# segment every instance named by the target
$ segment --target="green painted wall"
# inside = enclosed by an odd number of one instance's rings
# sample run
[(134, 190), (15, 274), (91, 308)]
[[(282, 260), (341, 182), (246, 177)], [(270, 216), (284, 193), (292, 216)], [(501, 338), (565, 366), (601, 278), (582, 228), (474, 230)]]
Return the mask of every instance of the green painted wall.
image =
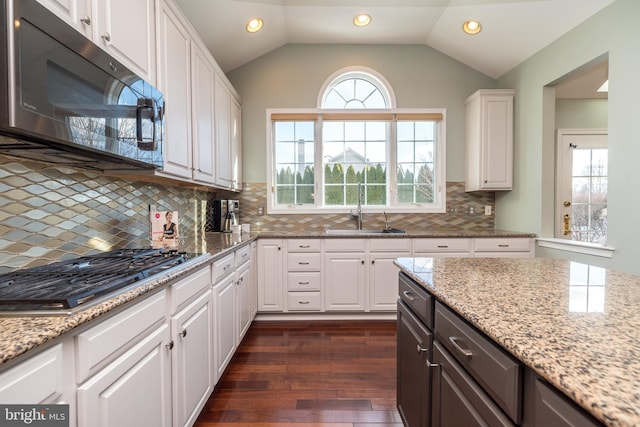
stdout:
[(609, 153), (610, 164), (608, 213), (609, 221), (608, 245), (617, 248), (612, 259), (590, 256), (579, 256), (556, 250), (538, 250), (537, 255), (574, 259), (618, 270), (640, 274), (640, 265), (637, 261), (640, 229), (636, 224), (640, 207), (640, 200), (637, 196), (637, 184), (640, 180), (640, 141), (640, 124), (638, 106), (640, 95), (640, 58), (636, 22), (640, 15), (640, 2), (636, 0), (618, 0), (613, 3), (499, 79), (498, 86), (517, 89), (515, 108), (515, 134), (514, 191), (496, 194), (497, 228), (520, 229), (535, 232), (544, 237), (552, 237), (553, 226), (555, 121), (553, 90), (543, 88), (592, 60), (608, 54), (610, 83), (608, 105)]
[(349, 66), (364, 66), (375, 70), (387, 79), (392, 87), (399, 108), (447, 108), (447, 181), (464, 181), (464, 99), (478, 89), (495, 87), (496, 81), (433, 49), (422, 45), (397, 46), (379, 45), (286, 45), (230, 72), (228, 77), (243, 99), (243, 180), (250, 182), (266, 182), (266, 108), (316, 108), (318, 95), (325, 81), (336, 71)]

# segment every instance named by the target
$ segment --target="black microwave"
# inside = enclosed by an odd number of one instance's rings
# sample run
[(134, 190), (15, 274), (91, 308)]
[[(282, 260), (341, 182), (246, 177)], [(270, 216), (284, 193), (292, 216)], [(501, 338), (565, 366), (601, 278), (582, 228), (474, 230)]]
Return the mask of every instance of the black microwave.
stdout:
[(2, 19), (0, 43), (0, 153), (32, 159), (98, 169), (158, 168), (163, 166), (163, 150), (165, 105), (163, 94), (34, 0), (0, 0)]

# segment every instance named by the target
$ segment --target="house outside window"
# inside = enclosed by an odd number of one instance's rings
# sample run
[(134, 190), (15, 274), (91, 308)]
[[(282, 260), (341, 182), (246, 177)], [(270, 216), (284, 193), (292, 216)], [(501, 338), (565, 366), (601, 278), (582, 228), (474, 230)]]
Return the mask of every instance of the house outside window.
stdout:
[(383, 77), (371, 70), (360, 68), (349, 68), (338, 72), (329, 78), (319, 93), (317, 110), (281, 109), (267, 111), (269, 148), (268, 152), (269, 208), (272, 213), (328, 213), (347, 212), (357, 204), (359, 190), (361, 203), (370, 212), (445, 212), (445, 109), (398, 109), (390, 86)]

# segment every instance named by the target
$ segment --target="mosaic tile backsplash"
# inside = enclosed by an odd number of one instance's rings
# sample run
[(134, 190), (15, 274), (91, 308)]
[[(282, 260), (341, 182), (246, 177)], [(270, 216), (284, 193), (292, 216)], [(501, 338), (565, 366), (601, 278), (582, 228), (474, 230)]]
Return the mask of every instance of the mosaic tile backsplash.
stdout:
[[(266, 207), (266, 183), (245, 183), (240, 193), (217, 190), (213, 192), (176, 186), (140, 182), (105, 176), (97, 172), (0, 156), (0, 274), (18, 268), (30, 267), (117, 248), (150, 246), (148, 208), (151, 203), (159, 210), (176, 210), (180, 212), (179, 225), (182, 240), (187, 242), (199, 240), (203, 233), (207, 201), (216, 198), (236, 198), (240, 200), (240, 223), (251, 223), (254, 231), (308, 231), (352, 226), (354, 221), (347, 215), (266, 215), (258, 216), (258, 207)], [(485, 204), (495, 206), (493, 193), (465, 193), (463, 183), (447, 183), (447, 204), (449, 212), (445, 214), (389, 214), (390, 222), (395, 226), (414, 230), (451, 227), (473, 230), (494, 229), (494, 216), (483, 216)], [(365, 228), (380, 228), (385, 224), (382, 215), (364, 213)]]

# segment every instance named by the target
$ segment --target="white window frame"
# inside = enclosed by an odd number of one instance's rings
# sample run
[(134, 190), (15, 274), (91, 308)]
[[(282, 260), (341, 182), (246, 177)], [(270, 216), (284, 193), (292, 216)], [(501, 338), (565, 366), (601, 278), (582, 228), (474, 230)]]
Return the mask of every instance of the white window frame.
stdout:
[[(435, 160), (436, 170), (435, 180), (436, 184), (435, 192), (435, 203), (426, 205), (418, 203), (398, 205), (396, 176), (397, 166), (395, 120), (391, 122), (391, 126), (387, 167), (389, 180), (387, 186), (388, 196), (388, 206), (362, 206), (363, 213), (446, 213), (446, 108), (402, 109), (395, 108), (380, 110), (350, 110), (325, 110), (318, 108), (314, 109), (266, 109), (267, 169), (267, 208), (269, 213), (276, 214), (328, 214), (349, 213), (356, 205), (334, 206), (327, 207), (321, 205), (323, 200), (322, 187), (324, 169), (322, 165), (322, 143), (321, 134), (322, 114), (338, 113), (343, 114), (368, 114), (379, 112), (390, 114), (441, 114), (443, 119), (437, 122), (436, 137), (436, 156)], [(314, 160), (315, 164), (315, 205), (276, 205), (274, 156), (273, 125), (272, 114), (314, 114), (318, 116), (315, 132)]]

